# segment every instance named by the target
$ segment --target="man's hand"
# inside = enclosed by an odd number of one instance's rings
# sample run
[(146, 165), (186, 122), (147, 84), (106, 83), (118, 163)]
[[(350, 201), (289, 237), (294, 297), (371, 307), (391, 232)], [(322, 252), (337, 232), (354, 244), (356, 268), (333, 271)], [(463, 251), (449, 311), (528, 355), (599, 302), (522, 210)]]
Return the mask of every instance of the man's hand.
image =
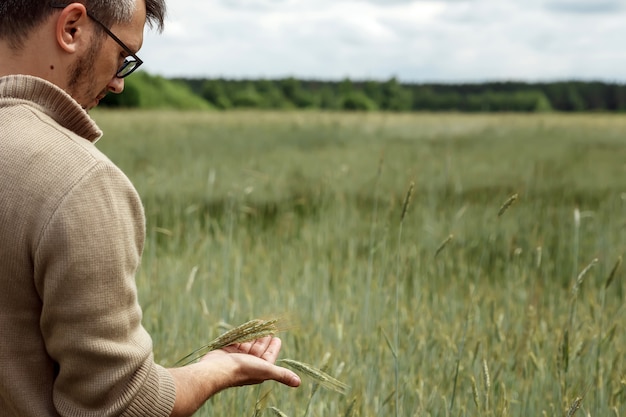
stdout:
[(171, 416), (190, 416), (208, 399), (220, 391), (227, 388), (261, 383), (268, 380), (274, 380), (291, 387), (299, 387), (301, 380), (297, 375), (288, 369), (275, 365), (281, 346), (281, 339), (269, 336), (255, 341), (232, 345), (219, 350), (209, 352), (197, 363), (181, 368), (169, 369), (176, 383), (176, 402)]

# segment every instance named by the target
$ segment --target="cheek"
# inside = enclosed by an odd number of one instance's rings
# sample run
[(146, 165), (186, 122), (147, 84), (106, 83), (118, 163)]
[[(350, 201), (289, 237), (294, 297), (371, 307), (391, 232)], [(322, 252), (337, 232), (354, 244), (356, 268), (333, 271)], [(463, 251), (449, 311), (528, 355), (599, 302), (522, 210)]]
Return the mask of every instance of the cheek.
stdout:
[(123, 60), (121, 57), (119, 48), (116, 44), (109, 42), (107, 49), (103, 48), (96, 58), (99, 64), (98, 68), (93, 71), (97, 73), (98, 80), (108, 83), (114, 78)]
[(102, 78), (106, 79), (107, 82), (114, 78), (120, 65), (119, 60), (120, 59), (116, 59), (112, 58), (113, 59), (108, 60), (107, 65), (103, 65)]
[(105, 62), (100, 61), (100, 66), (94, 70), (92, 79), (91, 83), (97, 94), (107, 90), (110, 83), (115, 79), (117, 71), (120, 65), (116, 59), (110, 59)]

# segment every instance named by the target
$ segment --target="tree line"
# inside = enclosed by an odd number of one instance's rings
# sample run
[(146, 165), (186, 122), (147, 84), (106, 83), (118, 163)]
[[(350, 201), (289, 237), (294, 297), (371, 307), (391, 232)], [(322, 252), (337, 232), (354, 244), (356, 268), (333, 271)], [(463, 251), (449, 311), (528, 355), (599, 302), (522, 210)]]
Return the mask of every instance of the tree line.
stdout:
[(167, 79), (142, 72), (127, 79), (125, 93), (119, 96), (109, 95), (103, 104), (115, 107), (152, 107), (238, 109), (313, 109), (359, 111), (394, 111), (398, 112), (425, 111), (496, 112), (594, 111), (615, 112), (626, 111), (626, 85), (617, 83), (574, 81), (536, 83), (518, 82), (496, 82), (449, 84), (445, 83), (403, 83), (394, 78), (382, 81), (355, 81), (348, 79), (337, 81), (301, 80), (295, 78), (273, 79), (213, 79), (191, 78)]

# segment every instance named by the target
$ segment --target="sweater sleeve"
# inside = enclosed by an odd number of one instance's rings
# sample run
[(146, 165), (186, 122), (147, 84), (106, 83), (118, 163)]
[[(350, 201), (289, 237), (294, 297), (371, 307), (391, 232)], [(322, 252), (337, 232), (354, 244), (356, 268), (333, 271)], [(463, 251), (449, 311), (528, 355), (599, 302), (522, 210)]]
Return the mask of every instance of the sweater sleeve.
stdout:
[(35, 284), (42, 301), (41, 328), (47, 351), (57, 367), (53, 391), (53, 401), (60, 416), (127, 416), (158, 417), (169, 416), (175, 400), (175, 384), (168, 371), (154, 363), (151, 338), (141, 324), (142, 313), (137, 298), (135, 274), (139, 264), (145, 236), (143, 207), (135, 190), (126, 177), (110, 162), (100, 161), (73, 183), (61, 200), (43, 231), (34, 252)]

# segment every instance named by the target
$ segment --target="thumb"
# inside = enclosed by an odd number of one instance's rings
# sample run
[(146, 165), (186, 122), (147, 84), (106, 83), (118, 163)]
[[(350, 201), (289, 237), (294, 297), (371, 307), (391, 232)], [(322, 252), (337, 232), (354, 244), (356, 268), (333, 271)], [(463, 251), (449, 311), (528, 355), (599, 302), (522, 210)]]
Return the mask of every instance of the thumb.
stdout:
[(301, 380), (299, 376), (292, 371), (288, 369), (278, 366), (274, 366), (276, 369), (276, 376), (273, 378), (274, 380), (290, 387), (297, 387), (301, 384)]

